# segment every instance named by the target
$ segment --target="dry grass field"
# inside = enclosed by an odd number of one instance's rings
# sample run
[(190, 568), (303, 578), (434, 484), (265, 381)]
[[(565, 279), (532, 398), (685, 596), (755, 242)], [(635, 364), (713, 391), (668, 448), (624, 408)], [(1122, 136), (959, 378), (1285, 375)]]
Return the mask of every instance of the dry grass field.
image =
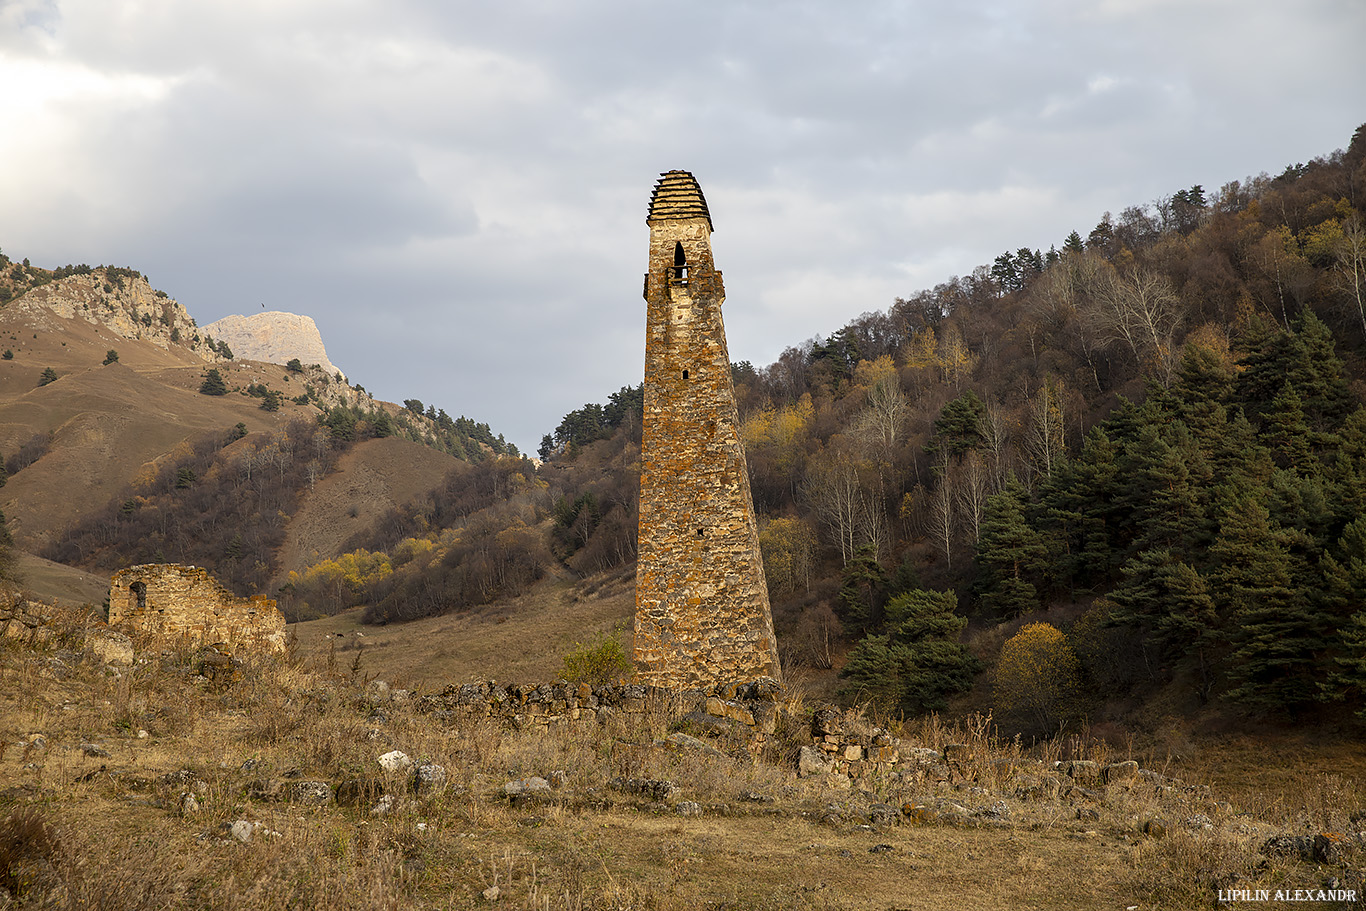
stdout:
[[(0, 648), (0, 907), (96, 909), (435, 909), (489, 907), (516, 909), (1172, 909), (1213, 907), (1218, 888), (1361, 889), (1363, 791), (1359, 777), (1308, 770), (1238, 808), (1208, 789), (1149, 775), (1042, 795), (1025, 785), (1049, 777), (1057, 747), (1027, 756), (1016, 744), (993, 743), (980, 720), (959, 726), (932, 720), (898, 729), (905, 751), (963, 745), (949, 780), (891, 774), (863, 780), (797, 776), (789, 760), (812, 708), (790, 693), (788, 737), (759, 760), (721, 739), (712, 751), (673, 752), (662, 745), (672, 720), (658, 713), (528, 732), (422, 711), (421, 693), (394, 693), (368, 683), (370, 657), (317, 652), (289, 662), (249, 661), (230, 682), (202, 678), (197, 651), (142, 643), (132, 666), (107, 667), (81, 649), (86, 621), (74, 611), (52, 621), (53, 638), (40, 646), (6, 638)], [(443, 767), (445, 779), (415, 790), (412, 769), (385, 771), (378, 758), (394, 750)], [(678, 790), (662, 803), (614, 785), (622, 777), (670, 781)], [(536, 776), (554, 784), (541, 796), (508, 797), (506, 783)], [(1247, 762), (1256, 746), (1229, 744), (1221, 760)], [(1087, 755), (1104, 764), (1126, 757), (1098, 744)], [(1286, 852), (1262, 850), (1275, 835), (1289, 835)], [(1307, 907), (1271, 901), (1250, 907)]]
[(628, 571), (596, 577), (588, 583), (545, 580), (523, 595), (478, 610), (383, 626), (362, 625), (360, 607), (331, 617), (293, 624), (289, 628), (298, 639), (298, 653), (308, 664), (323, 666), (331, 654), (334, 663), (350, 667), (358, 660), (362, 673), (405, 687), (437, 690), (451, 683), (491, 680), (510, 682), (555, 680), (562, 671), (563, 658), (579, 641), (590, 640), (597, 634), (619, 630), (629, 652), (629, 625), (635, 607), (633, 565)]

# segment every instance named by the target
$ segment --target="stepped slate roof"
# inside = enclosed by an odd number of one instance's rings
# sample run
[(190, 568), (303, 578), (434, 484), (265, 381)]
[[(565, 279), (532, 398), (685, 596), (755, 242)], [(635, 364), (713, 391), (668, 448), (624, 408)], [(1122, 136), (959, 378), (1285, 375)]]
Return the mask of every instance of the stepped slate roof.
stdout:
[(654, 220), (677, 220), (701, 217), (707, 219), (709, 231), (714, 231), (706, 202), (699, 184), (691, 173), (683, 170), (671, 170), (661, 174), (652, 194), (647, 224)]

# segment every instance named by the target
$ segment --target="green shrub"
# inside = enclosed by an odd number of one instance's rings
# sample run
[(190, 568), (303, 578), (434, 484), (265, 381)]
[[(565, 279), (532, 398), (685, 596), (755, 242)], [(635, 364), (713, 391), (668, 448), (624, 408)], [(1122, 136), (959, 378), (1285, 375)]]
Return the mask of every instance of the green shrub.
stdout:
[(617, 635), (602, 633), (590, 644), (576, 643), (574, 650), (564, 656), (563, 680), (573, 683), (585, 682), (594, 685), (604, 685), (630, 676), (633, 672), (633, 665)]

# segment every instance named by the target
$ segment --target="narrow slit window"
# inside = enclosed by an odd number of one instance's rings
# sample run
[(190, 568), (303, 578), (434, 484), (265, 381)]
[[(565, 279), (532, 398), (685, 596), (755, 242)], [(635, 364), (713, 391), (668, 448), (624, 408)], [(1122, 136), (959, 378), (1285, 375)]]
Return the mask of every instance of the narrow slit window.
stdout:
[(689, 370), (685, 369), (682, 372), (682, 378), (686, 381), (689, 377)]
[(675, 242), (673, 269), (672, 270), (672, 279), (681, 284), (686, 284), (688, 267), (684, 251), (681, 242)]

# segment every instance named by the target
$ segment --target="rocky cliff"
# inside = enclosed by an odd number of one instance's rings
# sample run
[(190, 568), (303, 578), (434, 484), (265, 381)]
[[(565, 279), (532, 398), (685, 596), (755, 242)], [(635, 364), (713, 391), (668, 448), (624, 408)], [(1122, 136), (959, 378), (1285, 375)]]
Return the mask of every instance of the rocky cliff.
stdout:
[(340, 372), (329, 360), (319, 330), (311, 317), (284, 312), (272, 311), (247, 316), (232, 315), (204, 326), (203, 331), (215, 339), (225, 341), (237, 357), (283, 365), (296, 358), (304, 365), (317, 364), (333, 377)]
[(55, 332), (57, 325), (52, 318), (78, 319), (104, 326), (115, 335), (148, 342), (162, 349), (185, 348), (214, 363), (222, 359), (183, 307), (163, 292), (154, 290), (143, 276), (129, 273), (125, 270), (106, 270), (102, 268), (82, 274), (71, 275), (34, 288), (7, 306), (11, 316), (26, 318), (33, 327)]

